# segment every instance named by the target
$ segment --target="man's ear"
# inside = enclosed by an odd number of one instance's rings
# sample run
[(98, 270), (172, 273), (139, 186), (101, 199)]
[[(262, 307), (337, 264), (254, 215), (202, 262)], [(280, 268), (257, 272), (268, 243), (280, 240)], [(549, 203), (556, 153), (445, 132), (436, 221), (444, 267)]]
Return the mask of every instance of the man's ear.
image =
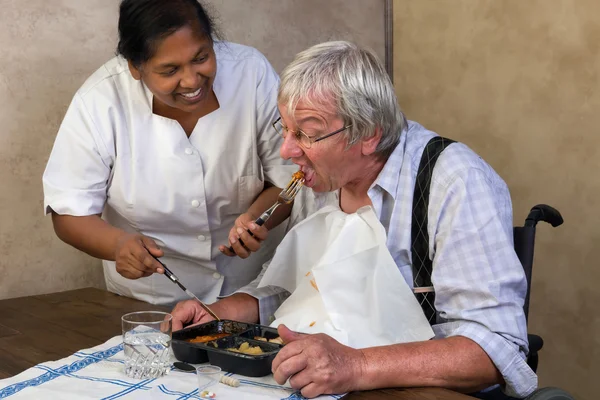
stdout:
[(128, 63), (129, 69), (131, 74), (134, 79), (139, 81), (141, 78), (141, 72), (138, 68), (133, 65), (131, 61), (128, 61)]
[(376, 127), (374, 134), (370, 137), (362, 140), (361, 145), (362, 155), (368, 156), (374, 153), (381, 139), (382, 135), (382, 130), (380, 127)]

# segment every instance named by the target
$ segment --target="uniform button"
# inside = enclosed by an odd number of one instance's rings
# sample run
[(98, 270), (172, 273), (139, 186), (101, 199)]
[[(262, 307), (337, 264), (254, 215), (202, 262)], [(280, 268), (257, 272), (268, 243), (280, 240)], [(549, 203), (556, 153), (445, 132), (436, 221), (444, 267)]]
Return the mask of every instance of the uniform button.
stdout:
[(222, 278), (221, 277), (221, 273), (220, 275), (218, 272), (214, 272), (216, 273), (213, 273), (213, 278), (218, 279)]
[(198, 235), (198, 240), (202, 241), (206, 240), (206, 236), (202, 235)]
[(269, 317), (269, 322), (271, 323), (275, 321), (275, 317), (276, 316), (272, 315), (270, 316)]
[(189, 148), (187, 148), (186, 147), (185, 152), (188, 155), (192, 155), (193, 153), (193, 149)]
[(199, 207), (200, 203), (198, 200), (193, 200), (191, 203), (192, 207), (196, 208)]

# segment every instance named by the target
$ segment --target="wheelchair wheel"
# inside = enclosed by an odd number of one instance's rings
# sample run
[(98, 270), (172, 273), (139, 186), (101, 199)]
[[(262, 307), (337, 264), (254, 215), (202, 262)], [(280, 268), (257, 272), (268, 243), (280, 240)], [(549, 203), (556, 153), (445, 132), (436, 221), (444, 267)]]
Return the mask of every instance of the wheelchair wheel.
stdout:
[(533, 394), (526, 398), (526, 400), (574, 400), (573, 397), (563, 390), (558, 388), (552, 387), (545, 387), (534, 392)]

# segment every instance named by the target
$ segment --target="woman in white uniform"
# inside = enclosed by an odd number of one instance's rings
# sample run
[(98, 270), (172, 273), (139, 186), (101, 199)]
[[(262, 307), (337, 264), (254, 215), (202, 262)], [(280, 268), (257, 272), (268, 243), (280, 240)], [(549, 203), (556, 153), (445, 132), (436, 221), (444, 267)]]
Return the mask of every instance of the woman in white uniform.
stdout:
[[(202, 301), (213, 302), (220, 295), (226, 295), (252, 281), (281, 239), (281, 229), (266, 233), (289, 216), (289, 208), (283, 207), (261, 228), (251, 222), (273, 203), (295, 169), (279, 157), (280, 137), (271, 125), (277, 118), (276, 98), (279, 78), (265, 57), (253, 48), (213, 39), (213, 23), (197, 0), (124, 0), (120, 7), (118, 55), (95, 72), (76, 93), (60, 128), (43, 177), (45, 212), (51, 214), (56, 233), (63, 241), (103, 261), (107, 288), (113, 292), (157, 304), (174, 304), (186, 295), (164, 275), (160, 265), (152, 256), (159, 257)], [(239, 257), (232, 257), (226, 248), (231, 244)]]

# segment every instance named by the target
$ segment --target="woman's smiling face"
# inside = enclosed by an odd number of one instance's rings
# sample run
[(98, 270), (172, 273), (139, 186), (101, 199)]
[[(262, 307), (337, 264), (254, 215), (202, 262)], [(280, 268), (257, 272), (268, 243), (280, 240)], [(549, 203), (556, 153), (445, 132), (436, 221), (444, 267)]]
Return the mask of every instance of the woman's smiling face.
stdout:
[(192, 113), (202, 109), (212, 90), (212, 86), (217, 72), (217, 64), (212, 42), (208, 37), (198, 34), (190, 26), (184, 26), (160, 41), (157, 45), (154, 56), (137, 68), (130, 63), (130, 71), (135, 79), (141, 79), (153, 94), (156, 101), (173, 108)]

